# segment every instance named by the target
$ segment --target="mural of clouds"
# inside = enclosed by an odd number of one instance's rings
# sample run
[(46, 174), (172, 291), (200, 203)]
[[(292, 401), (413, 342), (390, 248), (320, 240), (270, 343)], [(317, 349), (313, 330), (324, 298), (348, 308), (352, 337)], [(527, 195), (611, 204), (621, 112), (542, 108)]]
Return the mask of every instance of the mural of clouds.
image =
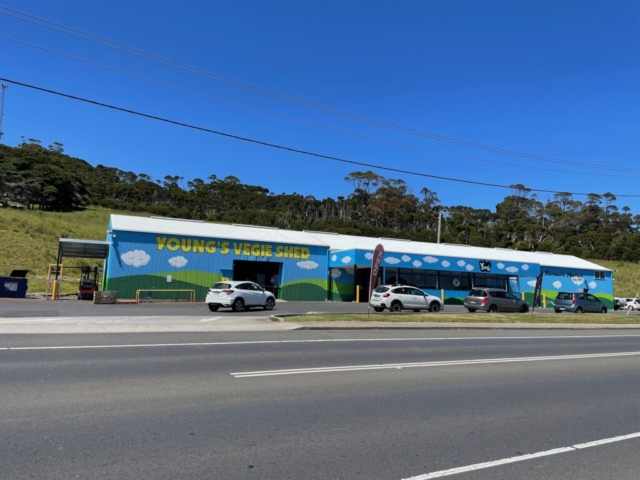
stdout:
[(401, 263), (401, 260), (397, 258), (393, 257), (386, 257), (385, 259), (384, 257), (384, 262), (392, 265), (396, 264)]
[(411, 261), (411, 257), (410, 257), (407, 255), (403, 255), (401, 258), (403, 262), (407, 262)]
[(527, 286), (528, 285), (532, 287), (535, 287), (536, 285), (536, 281), (535, 279), (534, 280), (530, 280), (527, 282)]
[(331, 260), (335, 262), (337, 259), (337, 255), (333, 254), (335, 255), (332, 255)]
[(554, 288), (558, 290), (559, 289), (562, 287), (562, 283), (559, 281), (557, 280), (552, 284)]
[(527, 271), (528, 271), (529, 267), (527, 264), (523, 264), (521, 267), (522, 270)]
[(457, 263), (458, 266), (463, 267), (465, 266), (466, 262), (463, 260), (459, 260)]
[(518, 268), (513, 266), (509, 267), (508, 266), (505, 270), (510, 273), (514, 273), (518, 272)]
[(445, 261), (442, 261), (441, 265), (445, 268), (447, 268), (451, 265), (449, 261), (443, 260)]
[(365, 253), (364, 257), (368, 260), (372, 260), (373, 258), (373, 254), (372, 252), (369, 252)]
[(425, 262), (431, 264), (436, 263), (438, 262), (438, 258), (431, 256), (426, 256), (422, 258)]
[(341, 259), (342, 263), (346, 264), (350, 262), (353, 259), (349, 256), (347, 256)]
[(168, 262), (170, 265), (176, 268), (181, 268), (185, 266), (188, 262), (188, 261), (185, 257), (181, 256), (177, 256), (169, 259)]
[(150, 257), (145, 251), (141, 250), (135, 250), (126, 252), (121, 255), (122, 261), (127, 265), (137, 268), (148, 264)]
[(497, 266), (497, 268), (501, 270), (505, 268), (505, 265), (503, 263), (499, 263), (495, 266)]
[(470, 272), (474, 270), (474, 266), (470, 264), (467, 264), (465, 268), (466, 268), (466, 270)]
[(343, 272), (339, 269), (333, 268), (331, 270), (331, 278), (336, 279), (341, 277), (342, 273)]
[(582, 285), (585, 281), (583, 277), (573, 276), (571, 279), (574, 284), (578, 286)]
[(296, 265), (303, 269), (310, 270), (317, 268), (320, 265), (314, 261), (310, 260), (306, 260), (306, 261), (297, 262)]
[(422, 262), (421, 262), (418, 260), (414, 260), (412, 264), (415, 265), (413, 266), (417, 268), (421, 266), (422, 266)]
[(593, 281), (592, 281), (588, 284), (590, 289), (596, 289), (597, 285), (597, 283)]

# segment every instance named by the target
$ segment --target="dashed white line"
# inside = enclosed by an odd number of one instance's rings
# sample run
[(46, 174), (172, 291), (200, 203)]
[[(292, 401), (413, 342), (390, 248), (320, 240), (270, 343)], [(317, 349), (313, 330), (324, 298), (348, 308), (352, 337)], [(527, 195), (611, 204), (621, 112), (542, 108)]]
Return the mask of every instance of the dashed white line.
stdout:
[(640, 438), (640, 432), (614, 437), (586, 443), (578, 444), (567, 447), (560, 448), (507, 458), (499, 460), (481, 463), (433, 472), (403, 479), (406, 480), (427, 480), (460, 474), (476, 470), (490, 468), (512, 463), (520, 462), (542, 457), (564, 453), (572, 452), (583, 449), (632, 439), (636, 438)]
[(224, 318), (222, 317), (214, 317), (212, 318), (206, 318), (199, 321), (200, 322), (198, 323), (207, 322), (218, 320)]

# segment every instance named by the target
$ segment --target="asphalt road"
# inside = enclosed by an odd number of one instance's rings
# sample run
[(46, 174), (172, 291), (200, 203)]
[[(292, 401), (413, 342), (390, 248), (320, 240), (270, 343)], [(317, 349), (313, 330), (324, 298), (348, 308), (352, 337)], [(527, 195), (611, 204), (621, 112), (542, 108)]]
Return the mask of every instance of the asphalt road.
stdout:
[[(95, 479), (186, 478), (219, 479), (370, 479), (437, 478), (428, 474), (444, 471), (451, 479), (638, 479), (640, 436), (616, 439), (640, 431), (640, 335), (633, 332), (333, 332), (291, 331), (265, 333), (74, 335), (0, 335), (0, 478)], [(491, 461), (501, 461), (463, 474), (450, 470)], [(583, 444), (612, 438), (617, 441), (601, 444)], [(328, 368), (324, 373), (300, 369)]]

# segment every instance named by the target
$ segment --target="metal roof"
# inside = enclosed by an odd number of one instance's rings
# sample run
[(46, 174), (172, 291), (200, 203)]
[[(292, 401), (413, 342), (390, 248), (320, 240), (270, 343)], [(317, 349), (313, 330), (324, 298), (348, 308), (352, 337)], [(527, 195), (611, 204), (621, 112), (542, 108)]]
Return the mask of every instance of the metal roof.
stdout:
[(110, 242), (102, 241), (75, 239), (61, 238), (59, 240), (59, 256), (62, 257), (82, 258), (103, 259), (107, 258), (110, 245)]

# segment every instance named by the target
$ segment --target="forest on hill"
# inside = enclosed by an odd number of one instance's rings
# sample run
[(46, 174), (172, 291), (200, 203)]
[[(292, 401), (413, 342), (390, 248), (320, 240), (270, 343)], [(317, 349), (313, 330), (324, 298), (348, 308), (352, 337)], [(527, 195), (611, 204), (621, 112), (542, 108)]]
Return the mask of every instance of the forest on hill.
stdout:
[(3, 205), (62, 212), (80, 210), (92, 205), (117, 210), (180, 218), (270, 226), (294, 230), (315, 230), (367, 236), (400, 238), (432, 242), (437, 240), (438, 218), (442, 213), (442, 242), (489, 247), (571, 254), (585, 258), (640, 261), (640, 215), (632, 213), (627, 206), (618, 207), (616, 196), (608, 192), (591, 194), (582, 201), (567, 193), (557, 193), (550, 199), (542, 201), (522, 184), (513, 185), (511, 191), (492, 211), (463, 205), (449, 206), (442, 205), (436, 192), (426, 187), (414, 193), (402, 179), (386, 178), (371, 171), (350, 173), (344, 180), (352, 186), (352, 193), (345, 197), (319, 199), (297, 193), (275, 193), (262, 186), (244, 184), (235, 176), (186, 179), (177, 175), (155, 180), (145, 173), (136, 173), (102, 165), (92, 166), (89, 162), (63, 154), (63, 145), (57, 142), (45, 147), (37, 139), (26, 139), (17, 148), (0, 144), (0, 196)]

